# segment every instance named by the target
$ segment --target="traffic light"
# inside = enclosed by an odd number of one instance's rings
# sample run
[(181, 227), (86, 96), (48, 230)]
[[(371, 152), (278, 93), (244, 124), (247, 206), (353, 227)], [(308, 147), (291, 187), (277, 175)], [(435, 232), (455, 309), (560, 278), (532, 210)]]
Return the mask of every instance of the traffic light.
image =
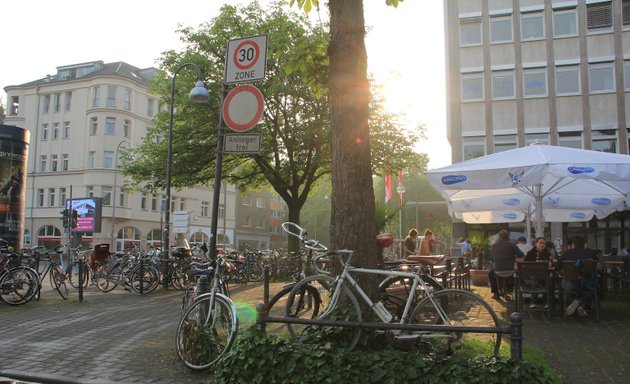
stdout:
[(64, 228), (68, 228), (69, 218), (69, 213), (68, 209), (65, 209), (60, 212), (61, 214), (61, 218), (63, 225)]
[(78, 225), (78, 211), (74, 210), (72, 210), (71, 221), (70, 228), (76, 228)]

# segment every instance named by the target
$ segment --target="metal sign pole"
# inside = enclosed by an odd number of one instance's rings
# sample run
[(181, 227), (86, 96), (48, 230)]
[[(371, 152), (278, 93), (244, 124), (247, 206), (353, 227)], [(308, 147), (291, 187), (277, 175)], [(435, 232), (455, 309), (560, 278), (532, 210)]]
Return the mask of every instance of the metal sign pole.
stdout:
[[(216, 162), (215, 169), (215, 179), (213, 187), (213, 202), (211, 220), (211, 235), (209, 247), (209, 256), (212, 261), (217, 257), (217, 241), (218, 219), (219, 205), (221, 185), (222, 170), (223, 154), (224, 138), (226, 126), (223, 116), (222, 107), (219, 115), (219, 123), (217, 133)], [(222, 88), (221, 103), (221, 107), (228, 93), (229, 89), (227, 84), (223, 83)]]

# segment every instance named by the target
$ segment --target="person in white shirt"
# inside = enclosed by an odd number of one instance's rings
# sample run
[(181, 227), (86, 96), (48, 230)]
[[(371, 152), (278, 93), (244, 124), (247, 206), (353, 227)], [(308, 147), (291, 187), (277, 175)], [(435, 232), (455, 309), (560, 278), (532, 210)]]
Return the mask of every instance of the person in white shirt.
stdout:
[(533, 250), (533, 245), (528, 243), (526, 237), (522, 236), (516, 239), (516, 246), (524, 253), (522, 254), (527, 254), (532, 248)]

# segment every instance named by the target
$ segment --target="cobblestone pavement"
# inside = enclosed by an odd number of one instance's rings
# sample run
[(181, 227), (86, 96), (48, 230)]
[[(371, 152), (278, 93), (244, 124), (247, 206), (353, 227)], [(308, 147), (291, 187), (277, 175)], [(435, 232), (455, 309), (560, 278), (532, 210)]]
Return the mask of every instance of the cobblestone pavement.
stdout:
[[(546, 309), (524, 310), (523, 325), (524, 347), (533, 346), (541, 349), (552, 367), (562, 376), (563, 382), (569, 384), (630, 383), (630, 295), (626, 295), (617, 297), (608, 296), (601, 302), (600, 321), (595, 320), (594, 313), (585, 318), (574, 316), (563, 319), (560, 307), (556, 307), (551, 319), (547, 319)], [(485, 298), (505, 320), (515, 310), (514, 301), (496, 300), (492, 299), (489, 289), (484, 287), (473, 287), (475, 291)]]
[[(176, 328), (179, 317), (182, 292), (159, 289), (145, 297), (119, 289), (104, 294), (91, 287), (86, 291), (83, 303), (78, 303), (76, 294), (64, 302), (54, 291), (44, 291), (41, 300), (17, 307), (0, 304), (0, 373), (26, 373), (45, 379), (31, 379), (32, 382), (123, 383), (212, 383), (210, 372), (193, 372), (184, 367), (177, 359), (174, 346)], [(524, 318), (524, 345), (539, 347), (554, 368), (562, 375), (564, 382), (572, 384), (593, 383), (627, 383), (630, 376), (630, 296), (603, 300), (600, 321), (590, 318), (570, 318), (563, 320), (558, 308), (552, 320), (547, 319), (544, 312), (526, 312)], [(245, 324), (254, 320), (254, 306), (262, 301), (261, 283), (232, 287), (232, 295), (239, 308), (239, 321)], [(513, 302), (494, 301), (486, 287), (473, 287), (475, 291), (491, 303), (497, 312), (506, 319), (513, 310)], [(271, 295), (280, 289), (281, 284), (275, 282), (270, 288)], [(277, 325), (267, 328), (272, 331), (281, 327)]]

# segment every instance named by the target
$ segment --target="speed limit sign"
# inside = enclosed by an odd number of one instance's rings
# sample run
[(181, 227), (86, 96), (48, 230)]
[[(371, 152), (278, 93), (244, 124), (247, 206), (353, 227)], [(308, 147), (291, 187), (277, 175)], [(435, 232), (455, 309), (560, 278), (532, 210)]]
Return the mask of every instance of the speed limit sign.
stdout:
[(230, 84), (260, 80), (265, 77), (266, 61), (267, 35), (261, 35), (241, 39), (231, 40), (228, 43), (224, 79), (224, 83)]

